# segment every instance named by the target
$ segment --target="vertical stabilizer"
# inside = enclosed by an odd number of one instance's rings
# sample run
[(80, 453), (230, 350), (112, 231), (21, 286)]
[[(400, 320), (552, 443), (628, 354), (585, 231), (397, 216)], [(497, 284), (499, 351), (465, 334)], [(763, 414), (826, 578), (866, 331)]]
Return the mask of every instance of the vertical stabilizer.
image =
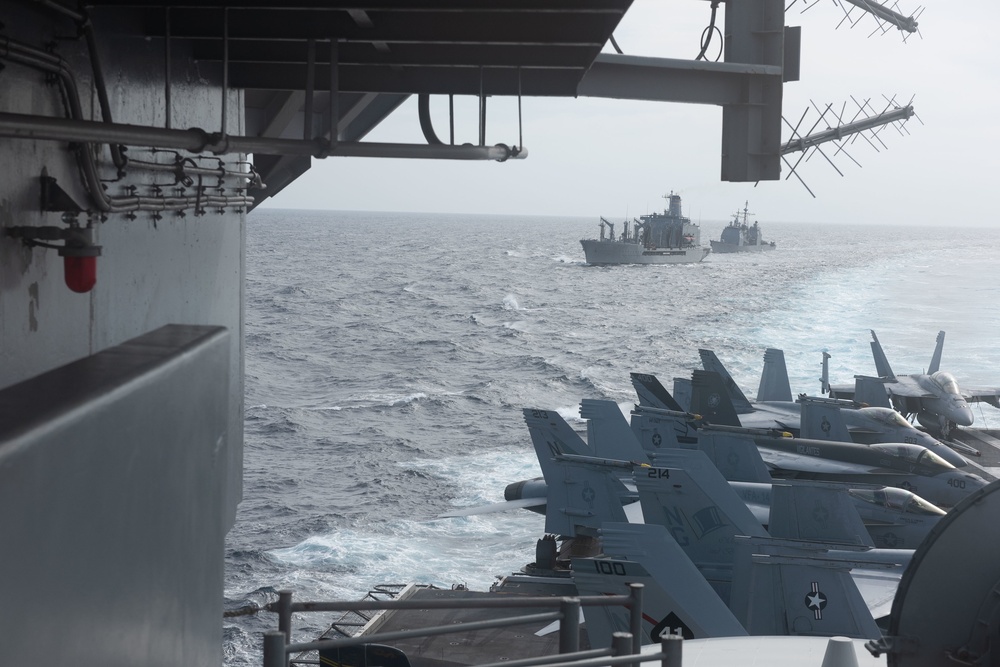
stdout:
[(829, 359), (832, 358), (830, 354), (824, 351), (822, 361), (822, 371), (820, 380), (821, 384), (821, 394), (825, 395), (829, 395), (831, 391), (831, 387), (829, 381)]
[(819, 402), (810, 401), (807, 397), (800, 401), (801, 418), (800, 423), (800, 438), (844, 442), (853, 442), (845, 421), (841, 413), (840, 407)]
[(692, 448), (698, 445), (698, 431), (688, 420), (680, 417), (643, 413), (640, 406), (638, 411), (634, 411), (631, 417), (631, 429), (647, 456), (664, 448), (672, 448), (681, 447)]
[(593, 456), (615, 459), (642, 462), (646, 461), (646, 455), (617, 404), (613, 401), (590, 399), (583, 399), (580, 408), (580, 416), (588, 420), (587, 433), (587, 441), (594, 452)]
[(789, 402), (793, 401), (783, 351), (779, 349), (769, 348), (765, 350), (763, 368), (756, 398), (757, 401), (780, 401)]
[(602, 523), (608, 521), (628, 523), (628, 519), (623, 508), (623, 498), (630, 495), (625, 486), (614, 474), (616, 469), (598, 464), (593, 464), (557, 459), (551, 476), (546, 476), (548, 491), (545, 529), (546, 533), (569, 537), (580, 535), (593, 536)]
[(852, 499), (845, 486), (815, 483), (803, 484), (784, 484), (776, 482), (772, 488), (772, 499), (768, 527), (770, 535), (777, 538), (841, 543), (874, 547), (873, 542)]
[(627, 522), (627, 518), (622, 503), (635, 498), (615, 474), (616, 468), (602, 464), (595, 458), (592, 463), (576, 460), (569, 460), (559, 455), (553, 456), (544, 445), (540, 448), (537, 441), (533, 437), (540, 462), (545, 458), (549, 459), (542, 466), (547, 492), (545, 533), (568, 537), (580, 535), (594, 536), (601, 523), (606, 521)]
[(681, 406), (653, 374), (630, 373), (632, 383), (639, 399), (639, 404), (645, 406), (678, 411), (685, 411)]
[(751, 635), (783, 635), (844, 636), (856, 638), (878, 639), (881, 633), (872, 616), (850, 573), (850, 564), (823, 559), (823, 550), (800, 549), (768, 539), (741, 539), (737, 544), (732, 599), (729, 605), (735, 616)]
[(724, 600), (728, 601), (732, 572), (733, 543), (736, 535), (767, 536), (760, 523), (702, 451), (677, 449), (663, 452), (656, 457), (667, 464), (662, 467), (634, 467), (634, 477), (646, 523), (665, 526), (668, 532)]
[[(609, 524), (602, 525), (600, 533), (605, 552), (614, 556), (601, 558), (572, 559), (573, 579), (580, 595), (627, 595), (629, 583), (643, 583), (643, 628), (641, 639), (643, 644), (658, 643), (660, 634), (664, 631), (682, 635), (686, 640), (726, 636), (743, 636), (747, 633), (663, 526), (653, 525)], [(593, 648), (609, 648), (612, 632), (630, 632), (628, 610), (622, 607), (586, 606), (584, 612), (590, 641)]]
[(720, 376), (722, 383), (738, 414), (742, 414), (752, 412), (753, 408), (749, 401), (714, 352), (710, 350), (701, 349), (699, 350), (704, 370), (716, 373)]
[(708, 371), (694, 370), (692, 376), (691, 411), (701, 415), (711, 424), (734, 426), (741, 426), (737, 412), (721, 378), (718, 373)]
[(585, 456), (593, 456), (593, 452), (577, 433), (571, 428), (559, 414), (553, 411), (525, 408), (523, 414), (544, 477), (548, 478), (552, 472), (552, 462), (554, 457), (564, 454), (569, 454)]
[(875, 378), (867, 376), (855, 376), (855, 389), (854, 400), (856, 403), (863, 404), (873, 407), (883, 407), (890, 408), (892, 407), (889, 396), (884, 384), (880, 378)]
[[(764, 462), (752, 438), (744, 435), (736, 435), (715, 431), (704, 431), (699, 434), (698, 448), (706, 454), (727, 481), (770, 483), (771, 479), (768, 467)], [(655, 457), (653, 463), (658, 463)]]
[(673, 380), (673, 395), (675, 399), (684, 411), (691, 412), (691, 382), (690, 378), (676, 377)]
[(872, 338), (871, 347), (878, 377), (894, 379), (895, 377), (884, 352), (873, 329), (871, 331)]
[(940, 363), (942, 354), (945, 335), (945, 331), (939, 331), (936, 341), (936, 346), (929, 366), (927, 370), (927, 374), (934, 374), (940, 370)]

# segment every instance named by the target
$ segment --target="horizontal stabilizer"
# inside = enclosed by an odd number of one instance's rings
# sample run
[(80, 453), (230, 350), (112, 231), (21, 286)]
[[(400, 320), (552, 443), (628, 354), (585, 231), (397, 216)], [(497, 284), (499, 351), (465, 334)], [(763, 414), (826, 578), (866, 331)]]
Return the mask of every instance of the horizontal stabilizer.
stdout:
[(437, 515), (437, 518), (449, 518), (471, 516), (521, 509), (546, 506), (546, 498), (522, 498), (522, 499), (506, 501), (485, 505), (467, 508), (457, 509)]

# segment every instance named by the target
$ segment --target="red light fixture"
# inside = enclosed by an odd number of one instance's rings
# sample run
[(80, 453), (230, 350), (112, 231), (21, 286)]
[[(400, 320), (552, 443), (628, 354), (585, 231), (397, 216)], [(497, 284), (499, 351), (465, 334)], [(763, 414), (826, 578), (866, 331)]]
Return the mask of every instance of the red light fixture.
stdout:
[[(57, 249), (64, 262), (64, 281), (68, 288), (77, 293), (87, 293), (95, 286), (97, 270), (96, 260), (101, 254), (101, 246), (93, 244), (93, 228), (89, 225), (83, 228), (71, 221), (68, 228), (62, 228), (50, 226), (34, 227), (10, 227), (5, 230), (8, 236), (21, 239), (23, 243), (29, 247), (43, 247)], [(60, 246), (45, 242), (54, 240), (63, 240), (65, 244)]]
[(72, 256), (64, 255), (64, 280), (69, 289), (78, 293), (88, 293), (96, 283), (96, 256)]
[(97, 268), (96, 259), (101, 253), (101, 247), (93, 243), (92, 227), (82, 228), (72, 223), (64, 235), (65, 243), (59, 250), (59, 254), (64, 260), (64, 281), (69, 289), (78, 293), (88, 293), (96, 283)]

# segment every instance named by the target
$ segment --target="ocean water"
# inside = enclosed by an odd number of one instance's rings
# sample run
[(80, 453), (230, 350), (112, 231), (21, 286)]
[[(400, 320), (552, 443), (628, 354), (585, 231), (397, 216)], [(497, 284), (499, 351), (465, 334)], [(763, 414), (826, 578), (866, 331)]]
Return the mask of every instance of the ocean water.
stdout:
[[(520, 412), (527, 407), (555, 410), (581, 429), (578, 407), (582, 397), (616, 400), (626, 412), (634, 401), (629, 372), (655, 373), (665, 384), (699, 366), (698, 348), (714, 349), (748, 396), (756, 392), (765, 347), (784, 349), (793, 392), (818, 393), (822, 351), (831, 353), (831, 380), (848, 383), (856, 373), (873, 374), (869, 329), (875, 329), (896, 373), (921, 372), (929, 362), (938, 330), (947, 331), (942, 367), (955, 373), (962, 385), (1000, 385), (999, 231), (995, 229), (761, 223), (766, 239), (777, 241), (778, 250), (764, 254), (714, 255), (694, 266), (586, 266), (578, 239), (597, 236), (597, 221), (583, 218), (261, 210), (248, 216), (246, 307), (246, 394), (244, 498), (226, 545), (226, 608), (273, 601), (278, 589), (292, 589), (297, 600), (358, 599), (376, 584), (414, 582), (485, 589), (497, 578), (532, 560), (544, 518), (526, 511), (438, 520), (443, 511), (501, 501), (507, 483), (541, 475)], [(277, 628), (275, 615), (263, 613), (225, 622), (225, 661), (231, 667), (260, 664), (260, 632)], [(296, 640), (309, 640), (328, 626), (329, 616), (295, 618)], [(1000, 410), (975, 407), (977, 425), (1000, 429)], [(702, 242), (718, 237), (725, 222), (702, 223)]]

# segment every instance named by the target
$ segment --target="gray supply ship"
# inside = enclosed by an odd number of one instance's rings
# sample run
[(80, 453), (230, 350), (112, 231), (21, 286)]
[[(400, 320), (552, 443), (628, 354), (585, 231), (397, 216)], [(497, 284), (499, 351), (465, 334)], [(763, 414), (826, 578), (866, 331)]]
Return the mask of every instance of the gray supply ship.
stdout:
[(751, 225), (748, 221), (748, 202), (746, 202), (744, 208), (734, 214), (733, 219), (722, 232), (720, 241), (710, 241), (712, 252), (728, 253), (739, 252), (756, 252), (775, 249), (776, 245), (773, 241), (765, 242), (760, 228), (756, 220)]
[(613, 223), (602, 217), (600, 223), (600, 237), (596, 239), (585, 239), (581, 240), (587, 263), (594, 265), (633, 264), (676, 264), (701, 262), (712, 250), (700, 245), (700, 227), (682, 215), (680, 196), (671, 192), (663, 197), (669, 201), (669, 208), (662, 213), (649, 214), (632, 221), (632, 230), (628, 220), (624, 221), (621, 234), (616, 238)]

